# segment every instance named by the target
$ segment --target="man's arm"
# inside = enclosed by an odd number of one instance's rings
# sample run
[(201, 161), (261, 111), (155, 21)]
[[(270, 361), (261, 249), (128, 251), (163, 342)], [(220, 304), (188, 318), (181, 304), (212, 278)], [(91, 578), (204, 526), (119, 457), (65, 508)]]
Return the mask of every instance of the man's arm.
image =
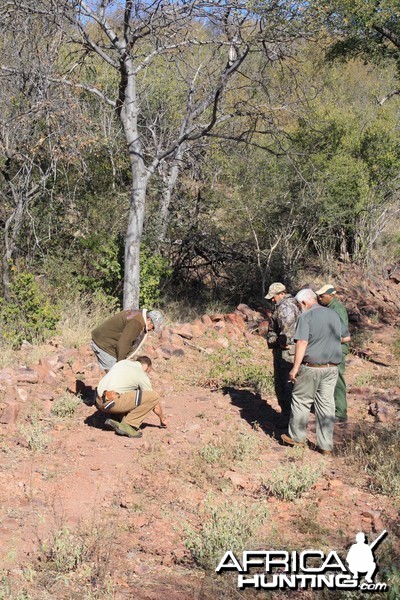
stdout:
[(275, 314), (273, 314), (271, 318), (266, 338), (268, 343), (268, 347), (271, 348), (275, 348), (277, 340), (278, 340), (277, 323), (275, 319)]
[(350, 342), (350, 334), (348, 328), (345, 323), (341, 320), (340, 319), (341, 327), (341, 343), (343, 344), (349, 342)]
[(153, 410), (154, 413), (159, 417), (160, 421), (160, 426), (164, 428), (167, 427), (167, 422), (163, 413), (162, 408), (160, 403), (157, 403)]
[(288, 344), (293, 343), (293, 337), (296, 329), (296, 325), (298, 317), (298, 313), (293, 305), (288, 304), (279, 310), (277, 320), (279, 328), (280, 334), (278, 340), (278, 345), (283, 349), (288, 349)]
[(289, 378), (292, 383), (294, 383), (301, 364), (304, 358), (305, 353), (308, 345), (308, 341), (304, 340), (297, 340), (296, 343), (295, 350), (294, 365), (292, 369), (289, 374)]

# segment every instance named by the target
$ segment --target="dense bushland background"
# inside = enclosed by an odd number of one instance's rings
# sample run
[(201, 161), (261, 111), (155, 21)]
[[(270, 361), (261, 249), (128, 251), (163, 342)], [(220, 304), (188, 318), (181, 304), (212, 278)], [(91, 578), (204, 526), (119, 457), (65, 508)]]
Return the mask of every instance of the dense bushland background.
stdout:
[[(384, 2), (379, 13), (338, 1), (334, 18), (323, 1), (307, 4), (307, 20), (300, 10), (287, 17), (285, 35), (272, 46), (249, 54), (218, 108), (219, 123), (216, 132), (188, 143), (159, 166), (148, 183), (142, 240), (140, 301), (141, 305), (202, 308), (243, 301), (260, 303), (270, 282), (278, 279), (294, 287), (313, 273), (333, 275), (338, 261), (357, 263), (372, 271), (399, 260), (398, 199), (400, 164), (399, 97), (395, 91), (398, 81), (398, 15), (394, 2)], [(0, 314), (3, 343), (19, 345), (23, 339), (34, 340), (54, 331), (67, 306), (77, 305), (88, 312), (101, 305), (112, 311), (122, 305), (124, 252), (131, 188), (131, 170), (118, 111), (89, 90), (95, 88), (105, 95), (119, 87), (115, 72), (88, 47), (82, 59), (82, 48), (61, 35), (59, 24), (47, 8), (47, 16), (14, 2), (4, 8), (0, 105), (0, 238), (3, 273)], [(187, 107), (180, 62), (174, 55), (160, 57), (137, 77), (140, 90), (140, 128), (145, 156), (151, 156), (154, 130), (159, 138), (171, 136)], [(181, 47), (179, 60), (193, 71), (208, 61), (224, 61), (210, 49), (221, 33), (209, 23), (203, 24), (202, 37), (208, 42), (196, 53), (190, 45)], [(116, 28), (122, 21), (121, 3), (116, 3), (109, 17)], [(264, 10), (272, 10), (272, 3), (264, 2), (253, 15), (262, 22)], [(87, 35), (95, 34), (101, 46), (102, 32), (87, 22)], [(384, 21), (393, 37), (378, 31)], [(76, 72), (82, 85), (73, 85)], [(347, 19), (350, 10), (356, 23)]]

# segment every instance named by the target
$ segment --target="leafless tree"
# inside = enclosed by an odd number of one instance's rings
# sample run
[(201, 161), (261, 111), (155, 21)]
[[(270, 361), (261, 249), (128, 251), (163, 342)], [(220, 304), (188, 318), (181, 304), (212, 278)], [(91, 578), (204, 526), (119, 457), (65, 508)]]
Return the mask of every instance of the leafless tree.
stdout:
[[(156, 0), (152, 2), (129, 0), (115, 2), (108, 0), (59, 0), (7, 0), (2, 11), (16, 10), (25, 15), (35, 13), (58, 27), (70, 48), (69, 56), (58, 64), (59, 75), (49, 77), (50, 83), (84, 89), (94, 94), (109, 106), (119, 118), (123, 129), (131, 168), (131, 187), (125, 249), (124, 306), (137, 306), (139, 301), (140, 240), (142, 236), (147, 189), (150, 178), (160, 169), (166, 187), (160, 202), (161, 237), (165, 229), (166, 215), (182, 158), (188, 147), (202, 137), (211, 136), (217, 127), (234, 116), (243, 114), (243, 103), (238, 103), (233, 112), (224, 108), (224, 98), (244, 67), (245, 61), (252, 52), (259, 51), (271, 62), (287, 52), (293, 37), (292, 23), (300, 11), (300, 4), (268, 0), (260, 6), (260, 14), (251, 11), (248, 4), (239, 0)], [(178, 116), (165, 137), (161, 134), (159, 115), (151, 122), (144, 122), (146, 75), (153, 71), (163, 78), (161, 66), (169, 65), (163, 77), (175, 77), (181, 89)], [(88, 83), (86, 67), (89, 62), (94, 73), (101, 63), (115, 73), (109, 77), (115, 81), (114, 93), (109, 93), (98, 82)]]

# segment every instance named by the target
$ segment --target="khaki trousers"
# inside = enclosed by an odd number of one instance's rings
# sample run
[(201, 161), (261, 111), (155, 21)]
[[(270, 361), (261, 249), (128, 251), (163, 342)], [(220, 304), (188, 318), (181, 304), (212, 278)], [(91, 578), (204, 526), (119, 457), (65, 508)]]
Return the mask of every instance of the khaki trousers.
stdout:
[(300, 369), (293, 388), (289, 434), (292, 439), (300, 443), (306, 442), (307, 428), (311, 406), (315, 403), (316, 430), (318, 447), (324, 450), (333, 450), (333, 434), (335, 415), (335, 409), (334, 392), (338, 375), (338, 367), (316, 368), (302, 365)]
[[(137, 391), (133, 391), (124, 393), (116, 397), (114, 406), (108, 411), (103, 411), (109, 414), (123, 414), (122, 422), (127, 424), (135, 428), (139, 428), (146, 415), (154, 409), (158, 402), (159, 398), (159, 394), (154, 391), (142, 391), (142, 397), (140, 406), (136, 406)], [(99, 399), (98, 406), (101, 411), (102, 409), (102, 401)]]

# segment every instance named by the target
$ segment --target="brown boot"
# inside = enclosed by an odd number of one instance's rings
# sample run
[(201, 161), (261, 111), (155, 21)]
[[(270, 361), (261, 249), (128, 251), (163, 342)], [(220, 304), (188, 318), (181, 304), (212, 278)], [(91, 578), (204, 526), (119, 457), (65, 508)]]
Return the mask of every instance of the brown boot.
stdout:
[(298, 442), (294, 440), (288, 435), (286, 434), (282, 434), (281, 436), (281, 440), (285, 443), (284, 444), (291, 446), (296, 446), (305, 447), (307, 443), (303, 442)]

